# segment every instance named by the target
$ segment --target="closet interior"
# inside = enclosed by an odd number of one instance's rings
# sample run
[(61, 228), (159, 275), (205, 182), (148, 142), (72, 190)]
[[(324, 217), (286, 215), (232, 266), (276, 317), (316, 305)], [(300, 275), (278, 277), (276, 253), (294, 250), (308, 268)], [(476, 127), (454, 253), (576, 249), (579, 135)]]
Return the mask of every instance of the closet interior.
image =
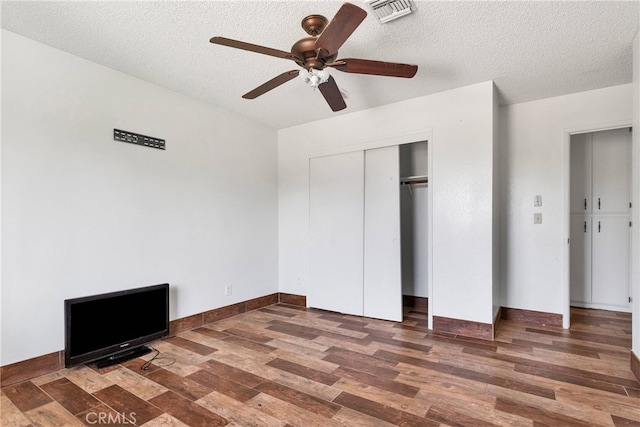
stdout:
[(428, 203), (428, 174), (427, 141), (400, 145), (401, 225), (402, 292), (404, 296), (428, 298), (427, 277), (428, 265), (427, 261)]

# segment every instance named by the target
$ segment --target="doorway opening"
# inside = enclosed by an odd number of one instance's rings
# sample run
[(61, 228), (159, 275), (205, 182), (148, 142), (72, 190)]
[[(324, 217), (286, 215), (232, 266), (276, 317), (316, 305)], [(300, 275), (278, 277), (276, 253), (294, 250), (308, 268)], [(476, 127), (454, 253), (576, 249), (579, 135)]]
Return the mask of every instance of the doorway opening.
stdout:
[(569, 315), (572, 328), (581, 330), (597, 326), (598, 334), (616, 336), (628, 343), (627, 347), (631, 348), (631, 220), (631, 192), (632, 160), (631, 127), (626, 127), (571, 134), (569, 144), (569, 243)]
[(631, 138), (630, 127), (570, 135), (570, 269), (570, 305), (575, 307), (630, 312), (630, 280), (631, 174)]

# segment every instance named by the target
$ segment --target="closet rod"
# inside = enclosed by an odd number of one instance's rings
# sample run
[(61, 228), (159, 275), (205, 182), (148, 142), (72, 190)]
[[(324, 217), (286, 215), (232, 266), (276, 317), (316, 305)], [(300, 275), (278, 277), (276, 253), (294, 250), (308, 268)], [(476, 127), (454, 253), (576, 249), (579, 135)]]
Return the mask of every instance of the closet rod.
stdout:
[(428, 178), (425, 174), (425, 176), (412, 176), (404, 177), (400, 178), (400, 184), (402, 185), (423, 184), (428, 184)]

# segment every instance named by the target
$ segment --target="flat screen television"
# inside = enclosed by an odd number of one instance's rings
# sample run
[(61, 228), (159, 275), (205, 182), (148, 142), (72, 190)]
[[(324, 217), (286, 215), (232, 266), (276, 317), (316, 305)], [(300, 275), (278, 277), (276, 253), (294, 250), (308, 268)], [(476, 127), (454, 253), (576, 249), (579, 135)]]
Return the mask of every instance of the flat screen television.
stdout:
[(169, 335), (169, 284), (161, 284), (114, 292), (65, 300), (65, 366), (69, 367), (95, 361), (100, 367), (117, 363), (130, 358), (137, 357), (150, 351), (144, 344)]

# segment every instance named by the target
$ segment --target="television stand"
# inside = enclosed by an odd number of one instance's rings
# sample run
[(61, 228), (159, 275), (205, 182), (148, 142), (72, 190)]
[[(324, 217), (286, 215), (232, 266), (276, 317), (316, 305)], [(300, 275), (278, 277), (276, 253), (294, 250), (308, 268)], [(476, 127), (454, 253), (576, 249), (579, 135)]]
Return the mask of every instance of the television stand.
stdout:
[(141, 346), (135, 348), (124, 351), (95, 361), (96, 367), (100, 369), (125, 362), (132, 359), (137, 358), (144, 355), (149, 353), (153, 350), (146, 346)]

